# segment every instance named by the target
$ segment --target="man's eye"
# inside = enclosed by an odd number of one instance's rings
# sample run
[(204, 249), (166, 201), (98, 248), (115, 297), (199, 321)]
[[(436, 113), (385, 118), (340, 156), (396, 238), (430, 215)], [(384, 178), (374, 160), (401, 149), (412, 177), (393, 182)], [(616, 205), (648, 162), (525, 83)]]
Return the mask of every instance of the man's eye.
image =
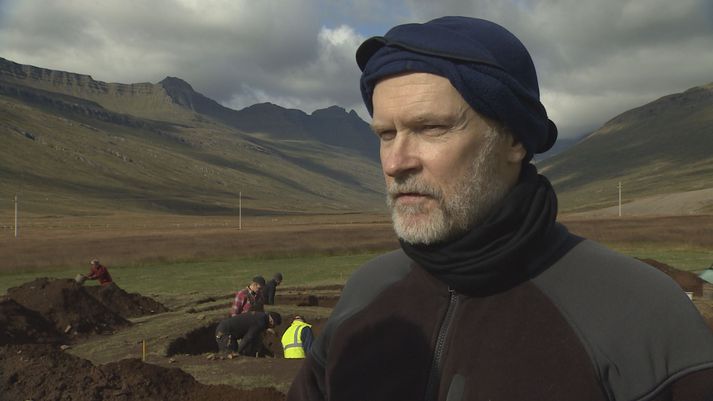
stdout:
[(381, 131), (383, 132), (378, 132), (377, 135), (380, 139), (382, 141), (387, 141), (391, 140), (396, 136), (396, 132), (394, 131)]
[(443, 125), (426, 125), (422, 127), (422, 130), (427, 133), (434, 134), (439, 134), (445, 132), (447, 128)]

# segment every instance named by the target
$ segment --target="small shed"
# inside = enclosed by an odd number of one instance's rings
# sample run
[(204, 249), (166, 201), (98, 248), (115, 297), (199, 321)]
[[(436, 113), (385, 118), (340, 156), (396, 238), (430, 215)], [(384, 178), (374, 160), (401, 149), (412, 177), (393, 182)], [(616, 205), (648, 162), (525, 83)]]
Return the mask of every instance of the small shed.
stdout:
[(711, 284), (713, 284), (713, 266), (709, 267), (705, 270), (699, 274), (699, 277), (707, 282)]

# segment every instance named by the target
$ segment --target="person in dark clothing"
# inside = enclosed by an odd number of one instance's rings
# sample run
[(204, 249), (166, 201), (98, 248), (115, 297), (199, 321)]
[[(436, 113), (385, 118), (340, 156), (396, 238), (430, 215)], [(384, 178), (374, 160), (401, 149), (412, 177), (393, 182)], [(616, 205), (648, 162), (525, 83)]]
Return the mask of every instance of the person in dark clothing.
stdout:
[(287, 401), (351, 400), (506, 401), (713, 401), (713, 335), (690, 300), (669, 277), (644, 263), (572, 234), (557, 219), (557, 197), (550, 183), (530, 162), (533, 154), (547, 151), (557, 139), (557, 129), (540, 101), (536, 72), (528, 51), (516, 37), (500, 25), (478, 18), (444, 17), (421, 24), (403, 24), (393, 28), (384, 36), (367, 39), (356, 52), (362, 95), (380, 143), (381, 164), (386, 183), (387, 203), (401, 248), (366, 263), (350, 277), (326, 325), (315, 340), (289, 390)]
[(263, 292), (264, 296), (265, 304), (270, 305), (274, 305), (275, 303), (276, 288), (282, 282), (283, 278), (282, 274), (278, 272), (274, 274), (273, 278), (267, 282)]
[(264, 333), (269, 329), (273, 328), (281, 324), (281, 314), (274, 312), (246, 312), (226, 319), (221, 321), (216, 328), (215, 336), (218, 347), (220, 353), (235, 353), (242, 355), (256, 356), (263, 348), (262, 338)]

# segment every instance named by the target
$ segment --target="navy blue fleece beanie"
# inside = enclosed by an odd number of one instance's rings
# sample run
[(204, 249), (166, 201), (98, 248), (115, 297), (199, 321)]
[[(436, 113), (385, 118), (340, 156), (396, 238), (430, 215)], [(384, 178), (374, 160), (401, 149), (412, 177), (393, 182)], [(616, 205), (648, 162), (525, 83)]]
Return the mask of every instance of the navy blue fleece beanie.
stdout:
[(548, 119), (546, 111), (539, 99), (539, 89), (534, 65), (526, 48), (514, 35), (501, 26), (489, 21), (466, 17), (443, 17), (421, 24), (414, 23), (395, 26), (383, 37), (372, 37), (361, 44), (356, 54), (357, 62), (363, 73), (360, 84), (362, 96), (369, 113), (373, 115), (372, 97), (375, 85), (383, 78), (406, 72), (426, 72), (447, 78), (468, 104), (476, 111), (489, 118), (504, 124), (518, 140), (522, 142), (528, 153), (527, 160), (535, 153), (545, 152), (553, 145), (557, 137), (557, 129), (554, 123)]

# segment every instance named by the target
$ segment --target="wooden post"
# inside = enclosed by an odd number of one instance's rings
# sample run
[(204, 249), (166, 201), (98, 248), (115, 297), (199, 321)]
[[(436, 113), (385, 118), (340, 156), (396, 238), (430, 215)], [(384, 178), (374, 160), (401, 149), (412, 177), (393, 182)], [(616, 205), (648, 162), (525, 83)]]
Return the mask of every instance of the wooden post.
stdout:
[(14, 215), (14, 235), (16, 239), (18, 236), (18, 198), (17, 193), (14, 198), (14, 210), (15, 214)]

